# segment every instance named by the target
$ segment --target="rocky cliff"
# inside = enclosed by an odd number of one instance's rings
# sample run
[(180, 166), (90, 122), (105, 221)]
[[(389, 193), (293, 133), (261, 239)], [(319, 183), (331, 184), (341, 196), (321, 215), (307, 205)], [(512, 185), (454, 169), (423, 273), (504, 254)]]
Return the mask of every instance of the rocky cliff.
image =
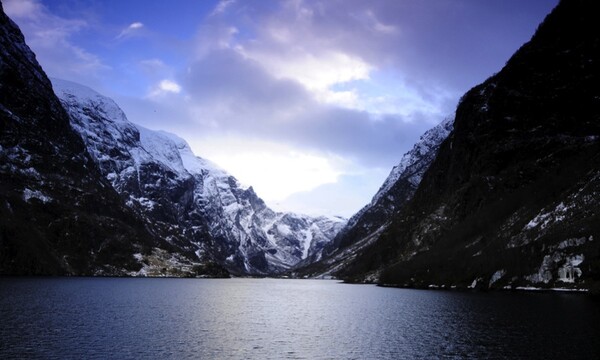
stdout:
[(73, 274), (82, 275), (101, 274), (118, 275), (137, 270), (141, 267), (132, 255), (162, 243), (146, 230), (143, 223), (123, 204), (120, 197), (100, 174), (78, 135), (71, 129), (68, 116), (53, 92), (51, 84), (27, 46), (20, 29), (0, 10), (0, 274)]

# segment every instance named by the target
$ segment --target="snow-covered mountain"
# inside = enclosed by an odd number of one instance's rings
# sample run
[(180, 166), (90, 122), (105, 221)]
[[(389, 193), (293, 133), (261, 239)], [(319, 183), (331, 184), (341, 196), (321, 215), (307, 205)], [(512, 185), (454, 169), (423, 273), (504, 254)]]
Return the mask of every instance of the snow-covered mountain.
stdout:
[[(288, 269), (304, 259), (319, 258), (323, 248), (345, 224), (345, 220), (333, 217), (312, 217), (291, 213), (281, 213), (271, 210), (255, 193), (252, 187), (244, 187), (232, 176), (208, 160), (195, 156), (187, 143), (176, 135), (147, 129), (131, 123), (115, 102), (82, 85), (53, 78), (54, 90), (70, 116), (72, 127), (81, 135), (89, 152), (105, 177), (125, 200), (128, 205), (146, 218), (148, 225), (174, 245), (189, 253), (193, 251), (200, 261), (214, 261), (236, 274), (276, 274)], [(140, 261), (149, 262), (140, 255)]]
[[(345, 263), (351, 260), (361, 249), (370, 244), (390, 226), (390, 220), (394, 213), (403, 208), (413, 196), (425, 173), (437, 155), (441, 143), (448, 137), (453, 127), (453, 119), (446, 119), (441, 123), (424, 133), (410, 151), (403, 156), (399, 164), (392, 169), (389, 175), (371, 201), (358, 212), (352, 216), (346, 225), (337, 235), (334, 240), (325, 246), (324, 252), (326, 256), (320, 264), (310, 265), (321, 259), (311, 258), (299, 264), (299, 272), (318, 276), (330, 274), (343, 267)], [(303, 270), (300, 266), (309, 266)]]

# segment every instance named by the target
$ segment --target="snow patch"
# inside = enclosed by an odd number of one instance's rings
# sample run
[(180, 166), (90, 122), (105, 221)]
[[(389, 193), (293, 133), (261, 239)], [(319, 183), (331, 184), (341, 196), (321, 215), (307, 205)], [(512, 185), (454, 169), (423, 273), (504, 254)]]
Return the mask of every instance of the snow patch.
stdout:
[(479, 279), (474, 279), (472, 283), (470, 283), (472, 284), (468, 286), (469, 289), (473, 289), (477, 286), (478, 280)]
[(139, 204), (148, 210), (153, 210), (157, 203), (154, 201), (145, 197), (142, 197), (135, 199)]
[(557, 205), (555, 209), (547, 212), (542, 212), (537, 215), (531, 220), (525, 226), (523, 230), (530, 230), (539, 226), (541, 229), (545, 229), (549, 225), (553, 223), (564, 221), (567, 211), (571, 208), (567, 206), (562, 202)]
[(578, 255), (569, 255), (559, 251), (557, 251), (550, 255), (545, 256), (537, 273), (525, 277), (525, 279), (533, 283), (542, 283), (547, 284), (554, 278), (553, 274), (554, 270), (557, 281), (568, 283), (574, 283), (576, 279), (582, 276), (582, 271), (578, 266), (584, 261), (584, 257), (582, 254)]
[(302, 259), (307, 259), (308, 255), (313, 238), (313, 228), (317, 226), (313, 224), (310, 228), (302, 232), (302, 237), (303, 241), (302, 245), (303, 249), (302, 254)]
[(588, 241), (592, 241), (594, 236), (590, 236), (589, 239), (585, 237), (568, 239), (561, 242), (557, 245), (557, 248), (562, 250), (571, 247), (576, 247), (580, 246), (584, 244)]
[(278, 233), (283, 236), (289, 236), (291, 233), (290, 227), (288, 225), (284, 224), (278, 224), (276, 225), (277, 231)]
[(495, 272), (490, 279), (488, 286), (490, 289), (495, 282), (499, 280), (506, 274), (506, 270), (502, 269)]
[(26, 187), (23, 191), (23, 200), (29, 203), (31, 199), (35, 199), (39, 200), (44, 203), (48, 203), (54, 200), (50, 197), (42, 193), (41, 191), (37, 190), (32, 190)]
[(576, 278), (581, 277), (582, 273), (581, 269), (578, 266), (584, 261), (584, 257), (581, 253), (581, 255), (576, 255), (571, 257), (567, 257), (564, 264), (558, 269), (558, 281), (569, 283), (574, 283)]
[(551, 267), (553, 263), (552, 257), (550, 255), (546, 255), (543, 260), (537, 273), (526, 276), (525, 278), (529, 281), (533, 283), (544, 283), (546, 284), (552, 280), (552, 276)]

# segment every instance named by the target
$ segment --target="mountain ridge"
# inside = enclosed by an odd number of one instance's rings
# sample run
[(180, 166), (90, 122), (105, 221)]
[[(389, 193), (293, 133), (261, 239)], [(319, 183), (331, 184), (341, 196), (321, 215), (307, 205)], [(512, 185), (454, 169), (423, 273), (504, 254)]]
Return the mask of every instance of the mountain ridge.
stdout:
[[(79, 132), (103, 174), (126, 200), (127, 204), (149, 218), (152, 223), (160, 222), (169, 230), (163, 235), (187, 249), (195, 247), (194, 252), (200, 257), (204, 253), (208, 260), (217, 262), (234, 274), (273, 275), (286, 270), (310, 254), (319, 253), (322, 246), (327, 243), (344, 221), (337, 219), (276, 212), (267, 207), (263, 200), (259, 198), (251, 187), (244, 187), (233, 177), (209, 161), (195, 156), (186, 141), (176, 135), (161, 131), (150, 130), (130, 122), (117, 104), (113, 101), (84, 86), (54, 78), (54, 87), (64, 106), (70, 114), (73, 127)], [(185, 236), (173, 235), (184, 232)], [(189, 245), (184, 237), (190, 238)]]

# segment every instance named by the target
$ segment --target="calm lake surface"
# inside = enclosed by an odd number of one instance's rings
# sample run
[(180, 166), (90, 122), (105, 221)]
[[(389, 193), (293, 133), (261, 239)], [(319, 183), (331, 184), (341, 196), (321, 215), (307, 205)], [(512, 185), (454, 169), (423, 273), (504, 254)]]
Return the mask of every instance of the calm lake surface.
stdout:
[(383, 288), (365, 285), (350, 285), (320, 280), (232, 279), (27, 278), (0, 278), (0, 358), (113, 359), (185, 359), (348, 359), (519, 358), (600, 359), (600, 305), (581, 295), (556, 293), (476, 293)]

